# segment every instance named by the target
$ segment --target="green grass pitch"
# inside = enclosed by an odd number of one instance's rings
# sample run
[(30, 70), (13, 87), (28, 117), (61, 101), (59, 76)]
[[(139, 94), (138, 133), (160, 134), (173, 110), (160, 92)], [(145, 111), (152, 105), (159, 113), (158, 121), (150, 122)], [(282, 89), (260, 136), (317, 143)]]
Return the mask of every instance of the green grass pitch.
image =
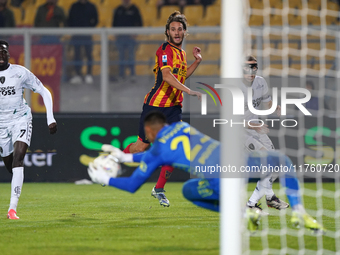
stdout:
[[(183, 254), (219, 254), (219, 214), (195, 206), (184, 199), (181, 193), (182, 183), (168, 183), (166, 187), (168, 197), (171, 203), (170, 208), (164, 208), (159, 205), (157, 200), (149, 195), (154, 183), (147, 183), (135, 194), (131, 194), (109, 187), (102, 187), (98, 185), (84, 185), (45, 183), (25, 183), (18, 207), (19, 221), (9, 221), (6, 217), (10, 195), (10, 183), (0, 183), (0, 254), (7, 255), (24, 254), (28, 255), (51, 254)], [(272, 215), (268, 217), (268, 222), (271, 228), (280, 229), (280, 224), (278, 214), (274, 209), (268, 209)], [(255, 236), (250, 238), (250, 247), (255, 250), (262, 250), (261, 237)], [(316, 237), (305, 236), (305, 243), (308, 249), (316, 250)], [(270, 236), (270, 248), (281, 249), (279, 237)], [(335, 240), (324, 236), (324, 246), (331, 250), (335, 250)], [(325, 217), (324, 224), (327, 229), (335, 230), (334, 219)], [(307, 208), (315, 208), (315, 199), (305, 197), (305, 204)], [(298, 243), (293, 237), (287, 236), (291, 248), (297, 248)], [(325, 201), (323, 207), (334, 211), (334, 201)], [(333, 191), (334, 184), (327, 184), (323, 187)], [(253, 190), (255, 184), (249, 184), (248, 191)], [(313, 184), (306, 184), (309, 188), (313, 188)], [(289, 223), (289, 215), (286, 222)]]

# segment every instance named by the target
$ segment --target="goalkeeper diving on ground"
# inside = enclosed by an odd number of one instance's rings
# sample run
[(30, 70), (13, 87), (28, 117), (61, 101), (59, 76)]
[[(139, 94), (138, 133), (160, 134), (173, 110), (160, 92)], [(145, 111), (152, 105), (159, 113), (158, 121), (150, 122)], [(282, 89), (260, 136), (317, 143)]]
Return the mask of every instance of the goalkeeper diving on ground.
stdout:
[[(206, 160), (205, 165), (215, 165), (220, 163), (220, 142), (213, 139), (208, 136), (201, 133), (185, 122), (177, 122), (167, 126), (165, 117), (161, 112), (155, 111), (149, 113), (144, 120), (144, 124), (145, 132), (148, 138), (153, 144), (149, 150), (145, 152), (133, 154), (125, 153), (110, 145), (103, 145), (102, 149), (116, 158), (121, 162), (140, 162), (139, 166), (130, 177), (112, 178), (98, 163), (97, 165), (89, 164), (88, 172), (93, 182), (118, 188), (133, 193), (137, 191), (148, 179), (151, 175), (159, 166), (166, 165), (170, 165), (181, 170), (192, 173), (192, 166), (201, 165), (198, 160), (203, 156)], [(219, 211), (220, 186), (220, 182), (219, 178), (200, 178), (198, 179), (191, 179), (184, 183), (182, 192), (184, 197), (196, 205), (210, 210)], [(293, 211), (291, 222), (296, 227), (303, 226), (314, 231), (324, 231), (323, 227), (317, 221), (307, 214), (301, 202), (298, 180), (294, 173), (287, 172), (280, 179), (281, 183), (286, 189), (286, 194)], [(265, 161), (269, 165), (274, 166), (283, 165), (288, 166), (292, 164), (291, 160), (280, 152), (270, 151), (265, 152), (256, 152), (256, 154), (249, 154), (247, 161), (247, 166), (259, 166)], [(201, 148), (193, 154), (191, 148)], [(248, 209), (247, 214), (252, 214), (251, 209)], [(257, 216), (252, 215), (251, 218), (257, 220)]]

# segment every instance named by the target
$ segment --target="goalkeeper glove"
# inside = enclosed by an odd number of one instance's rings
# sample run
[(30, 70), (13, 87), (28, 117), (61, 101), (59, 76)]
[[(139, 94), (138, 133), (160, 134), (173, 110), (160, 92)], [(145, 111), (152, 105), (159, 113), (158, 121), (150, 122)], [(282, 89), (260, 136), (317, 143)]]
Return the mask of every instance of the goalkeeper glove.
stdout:
[(118, 148), (115, 147), (109, 144), (103, 144), (102, 146), (102, 150), (105, 152), (109, 152), (113, 157), (117, 158), (120, 163), (127, 162), (133, 162), (133, 154), (129, 153), (125, 153)]

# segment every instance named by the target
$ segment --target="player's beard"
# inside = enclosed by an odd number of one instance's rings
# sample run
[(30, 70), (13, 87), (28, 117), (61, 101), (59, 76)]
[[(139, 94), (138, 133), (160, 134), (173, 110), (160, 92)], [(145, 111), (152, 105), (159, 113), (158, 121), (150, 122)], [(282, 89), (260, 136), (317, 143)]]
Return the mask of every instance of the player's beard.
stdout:
[(170, 43), (178, 47), (180, 47), (182, 44), (184, 38), (184, 34), (182, 37), (180, 43), (176, 43), (174, 40), (174, 38), (170, 35), (169, 34), (170, 42)]

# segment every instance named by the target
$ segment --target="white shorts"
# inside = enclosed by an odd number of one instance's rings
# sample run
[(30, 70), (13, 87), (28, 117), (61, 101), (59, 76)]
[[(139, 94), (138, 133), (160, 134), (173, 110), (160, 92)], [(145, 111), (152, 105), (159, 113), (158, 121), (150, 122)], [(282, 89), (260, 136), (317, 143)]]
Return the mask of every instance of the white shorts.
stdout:
[(13, 146), (16, 141), (20, 141), (25, 143), (29, 146), (31, 141), (32, 131), (32, 118), (30, 117), (26, 117), (26, 116), (14, 122), (9, 123), (9, 125), (5, 127), (3, 126), (0, 127), (0, 153), (1, 157), (5, 157), (10, 155), (13, 151)]
[(272, 142), (269, 137), (265, 134), (260, 134), (253, 130), (248, 131), (248, 129), (245, 134), (245, 146), (248, 151), (269, 150), (267, 151), (275, 150), (275, 149)]

